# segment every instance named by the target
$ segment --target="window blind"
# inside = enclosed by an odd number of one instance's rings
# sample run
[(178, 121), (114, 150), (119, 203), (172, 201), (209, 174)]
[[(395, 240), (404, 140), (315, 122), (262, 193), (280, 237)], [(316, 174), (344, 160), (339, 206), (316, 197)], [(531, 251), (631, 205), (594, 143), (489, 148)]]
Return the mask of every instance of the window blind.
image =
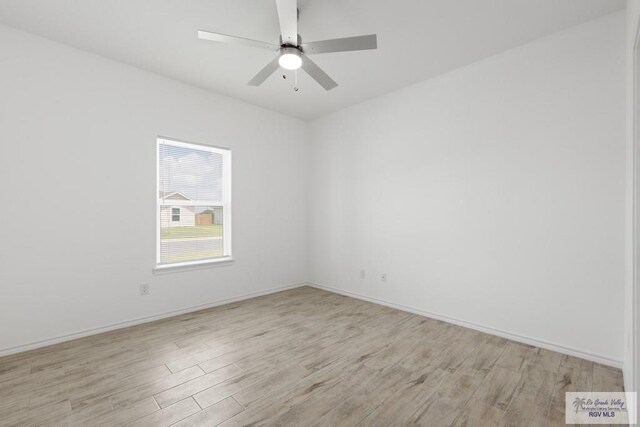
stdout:
[(230, 165), (230, 150), (164, 139), (158, 139), (158, 230), (157, 261), (158, 265), (194, 263), (224, 257), (231, 256), (230, 235)]

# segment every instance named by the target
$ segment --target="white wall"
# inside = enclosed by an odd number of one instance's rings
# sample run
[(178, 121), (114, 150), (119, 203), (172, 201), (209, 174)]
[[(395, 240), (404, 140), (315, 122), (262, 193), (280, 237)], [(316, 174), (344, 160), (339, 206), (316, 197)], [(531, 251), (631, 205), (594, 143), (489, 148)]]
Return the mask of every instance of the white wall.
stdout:
[[(13, 226), (0, 228), (0, 350), (113, 324), (306, 281), (306, 191), (307, 127), (305, 123), (5, 27), (0, 27), (0, 163), (1, 223)], [(234, 265), (158, 276), (151, 274), (155, 261), (156, 139), (157, 135), (230, 147), (233, 152)], [(138, 285), (150, 282), (150, 296), (140, 297)]]
[(638, 171), (640, 151), (640, 142), (636, 136), (640, 136), (640, 130), (636, 130), (636, 126), (640, 123), (638, 117), (640, 113), (633, 94), (640, 94), (640, 90), (637, 86), (639, 70), (635, 62), (634, 48), (640, 25), (640, 0), (627, 0), (627, 7), (627, 109), (627, 192), (626, 251), (627, 259), (625, 295), (625, 344), (624, 367), (625, 391), (636, 391), (640, 383), (638, 363), (638, 348), (640, 344), (638, 336), (640, 317), (638, 313), (640, 309), (639, 288), (640, 279), (637, 274), (638, 262), (638, 254), (637, 250), (640, 232), (640, 217), (638, 209), (634, 206), (640, 198), (640, 175)]
[[(619, 12), (311, 122), (310, 279), (318, 284), (490, 328), (554, 347), (567, 349), (606, 363), (620, 365), (623, 358), (625, 171), (625, 15)], [(385, 284), (378, 279), (383, 272), (389, 276)], [(366, 279), (360, 278), (360, 269), (366, 270)]]
[[(615, 365), (623, 360), (624, 236), (624, 90), (624, 15), (618, 13), (328, 116), (308, 124), (8, 28), (0, 26), (0, 159), (1, 223), (16, 225), (0, 229), (0, 353), (36, 342), (306, 281), (308, 272), (314, 282), (350, 292), (566, 348)], [(163, 275), (152, 275), (155, 258), (155, 140), (158, 135), (231, 147), (234, 161), (234, 265)], [(151, 283), (151, 295), (139, 297), (140, 283)], [(389, 274), (386, 284), (378, 279), (382, 272)]]

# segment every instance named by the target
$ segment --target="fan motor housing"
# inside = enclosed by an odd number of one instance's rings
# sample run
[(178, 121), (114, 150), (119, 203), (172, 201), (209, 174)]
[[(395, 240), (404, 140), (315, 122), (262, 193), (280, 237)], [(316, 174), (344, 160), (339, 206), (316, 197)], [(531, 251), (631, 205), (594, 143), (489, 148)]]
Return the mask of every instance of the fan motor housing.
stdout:
[(299, 33), (297, 36), (297, 46), (287, 45), (289, 44), (285, 44), (282, 42), (282, 38), (280, 35), (279, 39), (281, 48), (290, 47), (292, 47), (298, 49), (301, 53), (302, 51), (301, 47), (302, 41), (302, 39)]

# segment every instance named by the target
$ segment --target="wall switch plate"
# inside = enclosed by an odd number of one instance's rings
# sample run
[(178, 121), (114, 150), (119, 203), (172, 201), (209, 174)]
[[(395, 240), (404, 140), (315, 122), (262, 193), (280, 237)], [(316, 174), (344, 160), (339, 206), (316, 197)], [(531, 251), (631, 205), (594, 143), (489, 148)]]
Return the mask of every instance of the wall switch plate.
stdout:
[(141, 284), (140, 287), (140, 295), (143, 296), (149, 295), (149, 284)]
[(380, 276), (380, 280), (383, 282), (386, 282), (387, 280), (387, 275), (386, 273), (382, 273)]

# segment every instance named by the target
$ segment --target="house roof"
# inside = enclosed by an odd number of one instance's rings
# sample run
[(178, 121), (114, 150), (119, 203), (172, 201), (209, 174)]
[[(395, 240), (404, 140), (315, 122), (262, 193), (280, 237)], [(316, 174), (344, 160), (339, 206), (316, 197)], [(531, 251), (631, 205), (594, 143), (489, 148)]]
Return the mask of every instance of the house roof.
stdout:
[(162, 199), (184, 200), (191, 200), (190, 198), (179, 192), (175, 191), (166, 191), (168, 192), (159, 191), (159, 198)]

